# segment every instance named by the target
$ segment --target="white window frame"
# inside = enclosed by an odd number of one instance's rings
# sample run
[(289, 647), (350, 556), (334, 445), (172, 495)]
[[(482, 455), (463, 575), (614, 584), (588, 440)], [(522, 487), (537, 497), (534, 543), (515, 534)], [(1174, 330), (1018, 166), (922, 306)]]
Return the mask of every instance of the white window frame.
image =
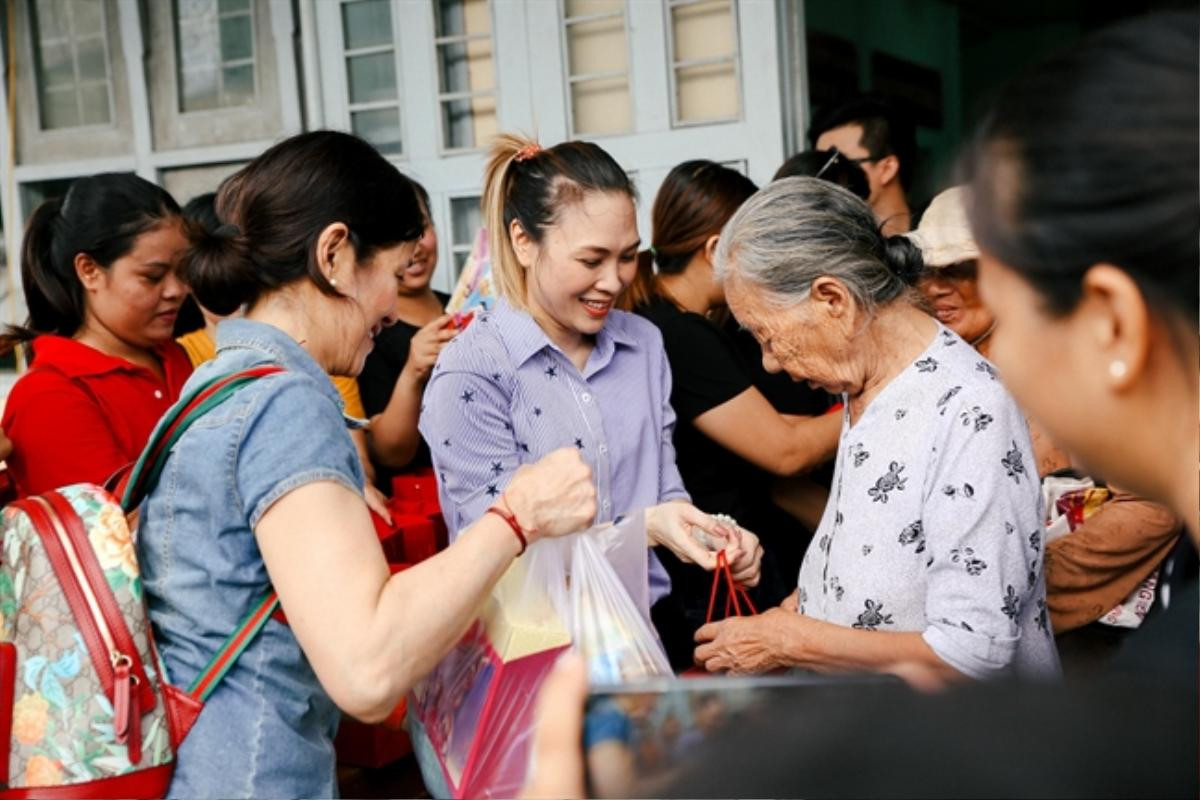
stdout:
[[(401, 59), (401, 33), (397, 23), (399, 7), (395, 1), (389, 2), (392, 34), (389, 44), (346, 50), (342, 8), (354, 0), (335, 0), (335, 2), (317, 2), (318, 21), (334, 34), (326, 38), (330, 46), (321, 65), (327, 92), (333, 87), (334, 96), (341, 102), (335, 104), (340, 111), (344, 130), (353, 131), (351, 115), (355, 112), (394, 108), (397, 114), (400, 133), (400, 148), (399, 152), (383, 153), (388, 159), (403, 160), (407, 158), (411, 144), (406, 123), (410, 115), (406, 111), (406, 97)], [(363, 103), (353, 103), (350, 98), (349, 57), (377, 54), (391, 51), (396, 79), (396, 99), (392, 101), (374, 101)], [(330, 62), (330, 53), (336, 53), (336, 69), (326, 69)]]
[[(226, 109), (232, 109), (256, 104), (260, 98), (260, 72), (257, 43), (258, 25), (255, 0), (249, 0), (247, 11), (221, 12), (219, 6), (220, 0), (213, 0), (216, 4), (216, 13), (218, 56), (221, 42), (220, 23), (221, 19), (244, 16), (250, 19), (250, 32), (251, 56), (247, 59), (236, 59), (229, 61), (218, 60), (217, 72), (218, 78), (217, 104), (215, 108), (184, 110), (183, 105), (184, 101), (182, 59), (182, 38), (180, 28), (179, 5), (181, 0), (171, 0), (172, 27), (175, 38), (175, 61), (174, 68), (176, 84), (177, 114), (184, 115), (200, 113), (207, 114)], [(252, 102), (233, 104), (226, 104), (222, 102), (225, 92), (224, 70), (229, 67), (247, 66), (252, 66), (253, 76), (253, 95)]]
[[(668, 81), (672, 128), (683, 128), (743, 121), (744, 115), (744, 101), (742, 87), (742, 76), (738, 0), (728, 0), (732, 29), (733, 52), (728, 56), (676, 61), (674, 49), (675, 35), (672, 15), (673, 9), (701, 4), (710, 0), (668, 0), (663, 6), (666, 43)], [(734, 64), (734, 82), (737, 89), (737, 112), (733, 116), (702, 120), (688, 121), (680, 119), (678, 105), (678, 81), (677, 74), (680, 69), (726, 63), (730, 61)]]
[[(494, 97), (497, 116), (499, 115), (499, 90), (496, 69), (496, 53), (495, 30), (496, 17), (494, 0), (486, 0), (489, 19), (489, 32), (485, 34), (469, 34), (442, 36), (437, 35), (437, 0), (429, 0), (432, 15), (433, 45), (433, 73), (436, 84), (436, 101), (435, 115), (438, 121), (438, 154), (452, 155), (479, 151), (486, 148), (487, 142), (477, 142), (473, 147), (446, 147), (445, 119), (442, 108), (449, 102), (457, 100), (470, 100), (480, 97)], [(493, 87), (489, 90), (458, 92), (444, 92), (441, 83), (441, 71), (440, 48), (444, 45), (473, 42), (487, 40), (490, 45), (493, 70)]]
[[(633, 51), (631, 45), (631, 30), (628, 0), (623, 5), (619, 12), (606, 12), (567, 17), (564, 0), (559, 0), (557, 5), (564, 97), (566, 112), (566, 127), (570, 138), (601, 138), (630, 135), (637, 132), (638, 124), (635, 96)], [(590, 133), (576, 130), (574, 116), (573, 87), (579, 83), (604, 80), (611, 80), (624, 77), (629, 99), (631, 128), (627, 130)], [(617, 18), (621, 19), (626, 52), (626, 69), (576, 75), (570, 74), (571, 57), (568, 30), (571, 25), (602, 21)]]
[[(101, 29), (99, 36), (102, 41), (105, 73), (103, 81), (93, 79), (82, 81), (79, 72), (79, 62), (74, 18), (75, 8), (70, 0), (64, 0), (65, 6), (71, 10), (71, 33), (69, 38), (45, 40), (41, 38), (41, 21), (28, 26), (34, 63), (35, 102), (38, 118), (38, 128), (41, 132), (49, 134), (69, 131), (73, 133), (89, 129), (110, 129), (116, 126), (116, 112), (113, 94), (111, 58), (108, 40), (108, 10), (106, 0), (97, 0), (101, 13)], [(103, 84), (106, 89), (109, 121), (102, 123), (94, 123), (65, 127), (46, 127), (44, 117), (43, 94), (46, 90), (43, 83), (41, 63), (41, 48), (44, 41), (54, 44), (65, 44), (70, 47), (74, 80), (72, 89), (80, 119), (84, 118), (79, 88), (85, 84), (89, 86)], [(32, 22), (38, 20), (37, 0), (28, 0), (26, 8), (28, 19)]]

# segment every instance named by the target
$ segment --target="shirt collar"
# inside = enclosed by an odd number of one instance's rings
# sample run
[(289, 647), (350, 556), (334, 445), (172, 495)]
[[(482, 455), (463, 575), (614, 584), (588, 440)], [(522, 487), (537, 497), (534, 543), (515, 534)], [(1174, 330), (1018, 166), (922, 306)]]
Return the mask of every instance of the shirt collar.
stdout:
[[(493, 324), (499, 328), (512, 359), (514, 367), (520, 367), (533, 356), (548, 347), (560, 353), (561, 349), (554, 343), (528, 312), (514, 307), (504, 298), (499, 298), (489, 315)], [(595, 347), (588, 363), (604, 364), (608, 362), (617, 344), (636, 348), (637, 340), (628, 329), (627, 316), (624, 312), (613, 310), (605, 324), (597, 334)]]
[[(104, 353), (88, 345), (69, 338), (55, 335), (43, 335), (35, 338), (33, 342), (34, 357), (33, 364), (51, 366), (68, 377), (79, 377), (97, 375), (120, 371), (148, 373), (147, 369), (125, 359)], [(165, 348), (174, 346), (174, 342), (166, 342), (153, 348), (163, 365), (167, 362)]]
[(216, 344), (218, 356), (225, 351), (240, 349), (257, 351), (270, 361), (275, 362), (289, 371), (302, 373), (314, 379), (321, 391), (332, 399), (340, 409), (344, 409), (343, 400), (327, 374), (308, 353), (291, 337), (275, 326), (261, 322), (241, 318), (222, 321), (217, 328)]

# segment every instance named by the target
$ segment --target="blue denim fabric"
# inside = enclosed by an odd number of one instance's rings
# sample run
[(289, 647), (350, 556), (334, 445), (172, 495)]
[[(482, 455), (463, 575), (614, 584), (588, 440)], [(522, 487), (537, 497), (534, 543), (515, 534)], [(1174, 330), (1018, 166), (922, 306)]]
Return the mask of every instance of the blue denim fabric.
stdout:
[[(365, 479), (343, 415), (341, 399), (325, 373), (307, 353), (282, 331), (262, 323), (235, 319), (219, 325), (216, 358), (198, 368), (183, 392), (213, 377), (272, 362), (288, 371), (254, 381), (196, 422), (176, 443), (154, 491), (143, 504), (137, 547), (150, 616), (169, 679), (180, 687), (188, 687), (256, 602), (270, 589), (270, 581), (252, 529), (267, 509), (286, 493), (311, 482), (336, 481), (360, 493)], [(320, 684), (290, 628), (272, 618), (217, 687), (180, 750), (169, 796), (238, 798), (331, 797), (337, 794), (333, 740), (340, 714)]]

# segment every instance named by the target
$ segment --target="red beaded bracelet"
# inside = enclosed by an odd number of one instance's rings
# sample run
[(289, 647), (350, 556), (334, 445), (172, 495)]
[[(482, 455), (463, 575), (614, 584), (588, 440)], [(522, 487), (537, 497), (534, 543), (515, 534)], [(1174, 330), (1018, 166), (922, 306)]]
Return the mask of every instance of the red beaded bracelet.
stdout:
[(510, 527), (520, 542), (521, 548), (518, 557), (526, 551), (527, 545), (527, 540), (526, 536), (514, 514), (504, 510), (498, 506), (490, 506), (485, 513), (491, 513), (496, 515), (503, 519)]

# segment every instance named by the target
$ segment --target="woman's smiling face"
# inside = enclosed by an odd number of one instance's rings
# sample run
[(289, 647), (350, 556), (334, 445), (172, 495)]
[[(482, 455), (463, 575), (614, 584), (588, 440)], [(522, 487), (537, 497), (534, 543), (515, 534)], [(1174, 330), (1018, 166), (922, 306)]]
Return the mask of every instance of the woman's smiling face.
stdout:
[(639, 243), (634, 205), (631, 196), (621, 192), (588, 191), (577, 201), (564, 206), (556, 222), (545, 229), (541, 242), (533, 243), (514, 222), (514, 247), (523, 268), (527, 270), (526, 304), (533, 317), (557, 344), (600, 332), (616, 301), (633, 280)]

